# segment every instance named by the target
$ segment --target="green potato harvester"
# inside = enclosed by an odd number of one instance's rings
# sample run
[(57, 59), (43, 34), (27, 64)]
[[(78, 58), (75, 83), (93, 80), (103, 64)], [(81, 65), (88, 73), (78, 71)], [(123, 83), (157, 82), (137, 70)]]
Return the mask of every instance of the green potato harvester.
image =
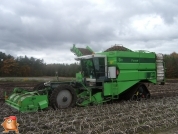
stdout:
[(18, 110), (21, 112), (32, 112), (45, 109), (50, 106), (56, 109), (63, 109), (72, 107), (77, 106), (84, 106), (102, 104), (109, 101), (119, 99), (130, 99), (137, 100), (146, 99), (150, 98), (150, 93), (145, 84), (146, 83), (161, 84), (162, 86), (165, 82), (165, 67), (164, 63), (163, 54), (159, 53), (145, 51), (141, 50), (137, 51), (133, 51), (122, 46), (118, 46), (116, 45), (102, 52), (96, 53), (89, 47), (83, 48), (77, 48), (74, 44), (73, 47), (70, 49), (76, 56), (75, 60), (80, 61), (81, 68), (80, 72), (76, 73), (76, 77), (74, 81), (57, 81), (41, 83), (35, 86), (33, 91), (28, 91), (24, 89), (19, 88), (15, 88), (9, 96), (5, 95), (5, 103)]

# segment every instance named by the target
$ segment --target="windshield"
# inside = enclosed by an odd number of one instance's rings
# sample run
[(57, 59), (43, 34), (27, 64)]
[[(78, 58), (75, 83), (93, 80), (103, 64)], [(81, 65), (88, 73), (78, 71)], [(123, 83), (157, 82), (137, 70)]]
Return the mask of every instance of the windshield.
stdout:
[(84, 77), (89, 78), (94, 78), (99, 79), (105, 77), (106, 72), (105, 71), (105, 58), (103, 57), (93, 57), (95, 58), (87, 59), (82, 59), (81, 62), (82, 69), (84, 76)]
[(94, 78), (95, 76), (94, 72), (94, 68), (92, 59), (84, 59), (82, 60), (81, 61), (82, 71), (84, 75), (84, 77), (89, 78)]
[(97, 58), (93, 58), (94, 66), (95, 66), (95, 70), (96, 78), (100, 79), (101, 78), (105, 77), (106, 76), (105, 73), (106, 73), (105, 68), (105, 58), (101, 57), (95, 57)]

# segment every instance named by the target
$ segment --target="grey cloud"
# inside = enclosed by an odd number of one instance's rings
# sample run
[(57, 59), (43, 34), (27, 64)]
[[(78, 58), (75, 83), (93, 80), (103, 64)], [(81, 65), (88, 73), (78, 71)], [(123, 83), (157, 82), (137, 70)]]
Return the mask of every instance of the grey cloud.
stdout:
[[(73, 54), (69, 54), (73, 43), (80, 47), (90, 46), (94, 51), (103, 51), (115, 44), (121, 44), (132, 49), (136, 48), (152, 50), (160, 48), (163, 53), (168, 51), (165, 46), (172, 43), (174, 39), (174, 45), (177, 45), (178, 33), (176, 29), (178, 28), (178, 7), (177, 9), (178, 2), (175, 0), (166, 1), (156, 0), (136, 0), (128, 1), (120, 0), (104, 1), (87, 0), (89, 1), (77, 0), (74, 1), (70, 0), (61, 1), (55, 0), (54, 1), (18, 0), (14, 1), (10, 0), (1, 0), (0, 9), (0, 50), (14, 55), (27, 54), (31, 56), (37, 56), (39, 51), (39, 57), (44, 58), (44, 61), (49, 62), (53, 61), (58, 62), (65, 61), (64, 58), (70, 60), (65, 60), (68, 62), (73, 61)], [(151, 15), (156, 15), (161, 17), (164, 21), (160, 26), (159, 24), (149, 31), (139, 30), (132, 25), (133, 22)], [(63, 58), (57, 58), (62, 56), (63, 52), (68, 53), (69, 57), (67, 55)], [(169, 52), (175, 50), (170, 47)], [(143, 28), (145, 24), (140, 24)], [(48, 60), (53, 58), (53, 60)]]

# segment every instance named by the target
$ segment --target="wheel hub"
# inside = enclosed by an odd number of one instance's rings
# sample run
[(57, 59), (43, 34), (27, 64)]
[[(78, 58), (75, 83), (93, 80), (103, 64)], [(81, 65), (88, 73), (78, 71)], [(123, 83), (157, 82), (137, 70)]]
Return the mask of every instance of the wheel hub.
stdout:
[(61, 108), (65, 108), (69, 107), (72, 101), (72, 95), (69, 90), (61, 90), (58, 94), (56, 99), (57, 101), (58, 107)]
[(63, 102), (66, 102), (68, 100), (67, 97), (63, 97)]

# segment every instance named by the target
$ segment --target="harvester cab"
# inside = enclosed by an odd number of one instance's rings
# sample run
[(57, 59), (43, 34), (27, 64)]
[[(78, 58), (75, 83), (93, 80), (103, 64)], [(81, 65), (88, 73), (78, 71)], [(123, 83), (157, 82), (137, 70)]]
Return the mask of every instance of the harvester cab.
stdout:
[(82, 71), (84, 79), (85, 78), (87, 79), (85, 80), (91, 82), (94, 81), (98, 81), (104, 79), (108, 78), (107, 77), (107, 70), (106, 66), (107, 68), (106, 56), (100, 55), (87, 55), (89, 56), (84, 56), (76, 58), (76, 60), (80, 60), (81, 64)]

